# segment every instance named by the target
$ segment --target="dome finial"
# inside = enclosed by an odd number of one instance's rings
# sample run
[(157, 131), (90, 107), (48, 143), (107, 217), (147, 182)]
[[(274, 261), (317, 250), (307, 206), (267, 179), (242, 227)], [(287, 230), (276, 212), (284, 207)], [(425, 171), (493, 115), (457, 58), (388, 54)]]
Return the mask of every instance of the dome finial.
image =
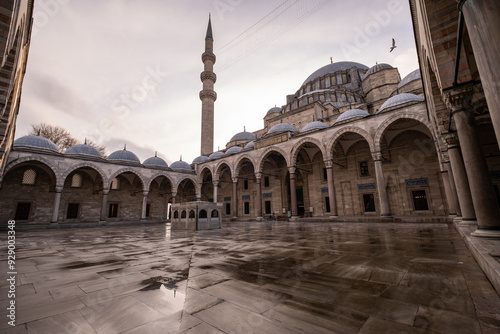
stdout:
[(124, 144), (124, 149), (122, 150), (126, 150), (126, 144)]
[(330, 61), (332, 65), (333, 63), (333, 57), (330, 57)]
[(244, 132), (246, 132), (246, 126), (244, 126)]
[(85, 136), (84, 145), (87, 145), (87, 138)]
[(157, 151), (155, 151), (155, 157), (157, 157)]
[(180, 155), (180, 161), (182, 161), (182, 155)]
[(378, 65), (378, 61), (376, 61), (376, 65)]

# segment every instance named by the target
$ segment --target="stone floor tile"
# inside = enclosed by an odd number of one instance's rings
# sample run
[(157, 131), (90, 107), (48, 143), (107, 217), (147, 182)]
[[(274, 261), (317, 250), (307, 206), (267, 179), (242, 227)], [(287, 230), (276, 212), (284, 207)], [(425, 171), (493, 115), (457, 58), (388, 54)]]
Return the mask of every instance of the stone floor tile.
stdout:
[(209, 325), (209, 324), (203, 322), (195, 326), (185, 330), (180, 333), (185, 334), (223, 334), (226, 332), (223, 332), (214, 327)]
[(94, 329), (89, 325), (85, 319), (78, 310), (75, 310), (38, 320), (30, 322), (28, 324), (29, 333), (37, 334), (56, 333), (95, 333)]
[(431, 330), (441, 333), (449, 333), (451, 328), (453, 328), (453, 334), (481, 334), (481, 329), (477, 319), (459, 314), (455, 312), (448, 311), (445, 307), (437, 303), (428, 307), (420, 307), (416, 318), (414, 326)]
[(181, 320), (181, 324), (179, 330), (181, 332), (192, 328), (198, 325), (203, 322), (201, 320), (191, 315), (184, 310), (183, 309)]
[(438, 334), (440, 333), (421, 327), (413, 327), (413, 326), (390, 321), (373, 316), (370, 316), (358, 333), (361, 334), (378, 334), (382, 333), (387, 334), (420, 334), (424, 333), (429, 334)]
[(38, 304), (29, 304), (19, 305), (17, 312), (17, 323), (21, 324), (24, 323), (53, 316), (64, 313), (70, 311), (80, 309), (86, 306), (75, 296), (71, 296), (63, 300), (57, 301), (53, 300)]
[(201, 291), (196, 290), (189, 288), (186, 290), (187, 297), (184, 304), (184, 310), (189, 314), (194, 314), (198, 312), (209, 308), (218, 304), (222, 302), (223, 300)]
[(248, 333), (271, 334), (286, 334), (299, 333), (299, 331), (294, 330), (284, 324), (270, 320), (257, 313), (232, 305), (226, 301), (215, 306), (200, 312), (195, 315), (199, 319), (220, 330), (227, 333)]

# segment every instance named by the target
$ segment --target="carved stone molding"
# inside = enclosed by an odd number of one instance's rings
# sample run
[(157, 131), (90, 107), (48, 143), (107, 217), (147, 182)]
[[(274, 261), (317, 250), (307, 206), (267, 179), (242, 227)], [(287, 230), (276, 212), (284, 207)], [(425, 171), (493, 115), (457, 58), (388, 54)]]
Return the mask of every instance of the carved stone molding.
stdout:
[(453, 133), (454, 134), (447, 134), (443, 135), (443, 137), (448, 147), (448, 149), (453, 148), (459, 146), (459, 140), (457, 134)]
[(445, 92), (444, 95), (444, 99), (447, 107), (453, 111), (451, 112), (456, 112), (468, 110), (472, 111), (473, 110), (472, 106), (472, 102), (474, 89), (473, 85), (463, 85), (465, 86), (458, 87)]
[(216, 101), (217, 97), (217, 95), (215, 91), (211, 90), (201, 90), (199, 94), (200, 99), (202, 100), (207, 99), (205, 98), (211, 99), (214, 101)]
[(201, 81), (204, 82), (206, 80), (210, 80), (214, 83), (215, 83), (217, 78), (215, 73), (211, 71), (205, 71), (200, 74)]
[(214, 64), (216, 61), (216, 57), (214, 53), (210, 52), (204, 52), (202, 55), (202, 62), (205, 63), (205, 61), (210, 61)]

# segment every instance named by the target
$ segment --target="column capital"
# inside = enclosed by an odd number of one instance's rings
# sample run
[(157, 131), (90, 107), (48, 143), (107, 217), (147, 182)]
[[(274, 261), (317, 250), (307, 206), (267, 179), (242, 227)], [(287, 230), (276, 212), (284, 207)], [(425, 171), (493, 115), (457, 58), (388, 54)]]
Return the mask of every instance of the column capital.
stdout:
[(295, 174), (296, 170), (296, 167), (294, 166), (290, 166), (289, 165), (288, 170), (290, 174)]
[(56, 186), (55, 189), (56, 194), (57, 193), (61, 193), (63, 189), (63, 186)]
[(259, 172), (255, 173), (255, 176), (257, 180), (260, 180), (262, 176), (263, 173), (262, 172)]
[(217, 187), (219, 183), (219, 180), (213, 180), (212, 182), (214, 187)]
[(177, 196), (177, 192), (175, 191), (172, 192), (172, 197), (176, 197)]
[(375, 162), (378, 161), (382, 161), (382, 153), (380, 152), (372, 152), (372, 157)]
[(454, 148), (459, 146), (459, 141), (458, 137), (456, 133), (450, 133), (443, 136), (447, 145), (448, 149)]
[(143, 196), (148, 196), (148, 193), (150, 192), (146, 191), (143, 191)]
[(238, 181), (238, 177), (236, 176), (237, 177), (232, 177), (232, 179), (233, 183), (237, 183)]
[(108, 195), (110, 190), (108, 189), (103, 189), (103, 195)]
[(468, 110), (472, 111), (472, 102), (474, 91), (474, 87), (471, 83), (466, 85), (462, 86), (444, 92), (444, 101), (447, 107), (452, 110), (452, 113)]
[(333, 168), (333, 163), (331, 159), (327, 159), (329, 160), (324, 160), (325, 167), (328, 169)]

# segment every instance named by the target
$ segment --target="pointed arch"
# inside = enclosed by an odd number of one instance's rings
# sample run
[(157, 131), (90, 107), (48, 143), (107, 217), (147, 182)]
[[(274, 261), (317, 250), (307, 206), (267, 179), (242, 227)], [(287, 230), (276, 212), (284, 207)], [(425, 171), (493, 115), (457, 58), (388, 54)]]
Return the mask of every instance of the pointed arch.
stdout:
[(290, 159), (289, 154), (288, 154), (282, 149), (278, 147), (272, 146), (262, 152), (262, 154), (258, 157), (257, 162), (255, 165), (255, 173), (262, 172), (263, 164), (266, 158), (269, 154), (273, 152), (277, 153), (282, 156), (285, 161), (287, 166), (290, 166)]
[(5, 175), (10, 171), (20, 164), (25, 163), (32, 161), (41, 163), (45, 165), (50, 170), (51, 170), (55, 179), (56, 186), (61, 186), (64, 184), (64, 180), (60, 176), (58, 177), (59, 174), (56, 165), (53, 164), (51, 160), (39, 156), (33, 155), (35, 156), (23, 157), (18, 159), (10, 163), (6, 166), (5, 171), (3, 175)]
[(151, 184), (156, 178), (160, 176), (164, 176), (169, 181), (172, 186), (172, 188), (174, 183), (170, 176), (166, 171), (159, 171), (155, 173), (148, 178), (145, 184), (145, 189), (147, 189), (149, 190), (151, 186)]
[(218, 163), (215, 168), (214, 179), (215, 180), (219, 180), (220, 178), (220, 172), (223, 167), (223, 165), (227, 166), (228, 170), (229, 169), (231, 179), (234, 175), (234, 172), (230, 165), (227, 161), (223, 160)]
[(129, 172), (137, 176), (141, 182), (143, 187), (143, 191), (148, 191), (148, 187), (147, 189), (146, 186), (147, 183), (142, 175), (132, 168), (126, 167), (127, 168), (122, 168), (116, 171), (112, 174), (111, 175), (107, 181), (107, 185), (106, 185), (105, 189), (109, 189), (112, 180), (119, 175), (124, 173)]
[(298, 141), (292, 148), (290, 161), (291, 165), (296, 165), (297, 156), (301, 149), (304, 144), (309, 143), (313, 144), (318, 147), (319, 151), (320, 150), (324, 161), (328, 155), (324, 145), (321, 141), (315, 138), (309, 137), (305, 137)]
[(247, 154), (245, 154), (240, 156), (239, 156), (234, 165), (234, 172), (235, 176), (238, 176), (243, 163), (247, 161), (251, 164), (255, 171), (255, 166), (254, 162), (251, 157)]
[(374, 140), (368, 132), (363, 129), (353, 126), (347, 126), (334, 133), (330, 139), (327, 145), (327, 151), (328, 155), (326, 158), (331, 160), (333, 150), (337, 142), (341, 136), (347, 133), (355, 133), (359, 135), (365, 139), (369, 146), (370, 151), (374, 152)]
[(94, 169), (101, 177), (103, 181), (103, 187), (105, 188), (109, 181), (106, 177), (106, 175), (104, 171), (99, 167), (91, 162), (84, 161), (70, 167), (65, 170), (61, 175), (62, 182), (65, 182), (66, 178), (74, 171), (80, 168), (82, 168), (86, 167)]

